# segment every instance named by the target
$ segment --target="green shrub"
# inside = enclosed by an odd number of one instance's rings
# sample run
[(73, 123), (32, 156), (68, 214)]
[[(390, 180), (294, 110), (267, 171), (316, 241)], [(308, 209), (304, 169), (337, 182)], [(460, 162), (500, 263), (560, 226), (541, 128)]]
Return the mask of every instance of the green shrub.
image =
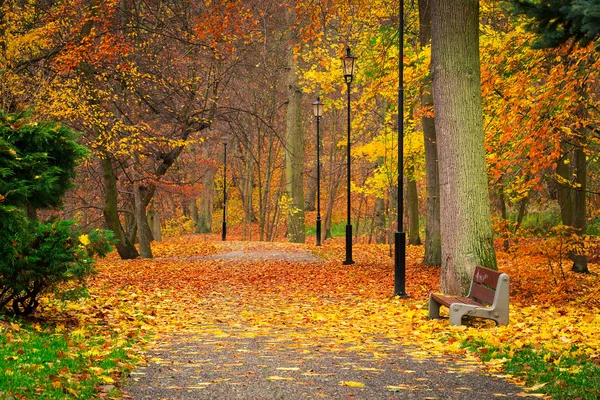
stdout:
[(66, 191), (73, 186), (71, 180), (75, 175), (75, 168), (87, 154), (87, 150), (75, 141), (80, 134), (54, 122), (31, 122), (23, 115), (4, 114), (0, 112), (0, 309), (10, 305), (17, 315), (31, 314), (39, 304), (39, 296), (50, 290), (56, 290), (71, 282), (81, 285), (86, 277), (92, 273), (95, 255), (104, 256), (111, 248), (115, 238), (112, 232), (95, 230), (84, 236), (73, 231), (73, 222), (54, 220), (39, 223), (36, 213), (38, 209), (59, 207)]
[[(22, 231), (13, 232), (12, 237), (0, 239), (0, 247), (5, 250), (5, 257), (0, 266), (0, 309), (10, 304), (15, 314), (29, 315), (39, 306), (39, 297), (46, 292), (59, 289), (62, 284), (73, 282), (80, 286), (84, 284), (85, 278), (94, 272), (94, 255), (104, 256), (111, 248), (115, 238), (111, 231), (95, 230), (86, 235), (80, 235), (72, 231), (73, 222), (56, 220), (47, 222), (30, 221), (25, 223)], [(7, 254), (6, 249), (11, 246), (14, 250)]]

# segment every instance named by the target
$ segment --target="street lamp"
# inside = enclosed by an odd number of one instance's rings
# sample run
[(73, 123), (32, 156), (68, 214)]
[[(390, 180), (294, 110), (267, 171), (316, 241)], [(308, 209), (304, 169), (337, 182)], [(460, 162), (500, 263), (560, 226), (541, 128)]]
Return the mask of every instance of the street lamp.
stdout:
[(317, 206), (316, 229), (316, 245), (321, 247), (321, 225), (320, 202), (320, 120), (323, 114), (324, 105), (318, 96), (317, 99), (313, 104), (313, 111), (316, 118), (316, 143), (317, 165)]
[(351, 213), (351, 144), (350, 142), (351, 138), (350, 93), (351, 93), (350, 88), (354, 73), (354, 69), (356, 57), (351, 54), (350, 47), (346, 48), (346, 54), (341, 61), (343, 61), (344, 77), (347, 87), (347, 214), (346, 237), (346, 258), (343, 264), (346, 265), (354, 264), (352, 257), (352, 236)]
[(397, 202), (397, 230), (394, 235), (395, 243), (394, 274), (394, 295), (405, 298), (410, 296), (406, 295), (405, 287), (406, 261), (406, 233), (404, 232), (403, 221), (403, 152), (404, 147), (403, 143), (404, 135), (403, 117), (404, 101), (404, 83), (403, 72), (404, 68), (403, 61), (404, 52), (403, 48), (404, 42), (404, 16), (403, 12), (404, 8), (404, 1), (400, 0), (399, 15), (399, 76), (398, 99), (398, 179), (397, 187), (398, 191)]
[(222, 231), (222, 241), (226, 241), (227, 226), (226, 219), (226, 212), (227, 194), (226, 189), (227, 185), (226, 181), (227, 167), (227, 137), (222, 138), (224, 148), (223, 159), (223, 205)]

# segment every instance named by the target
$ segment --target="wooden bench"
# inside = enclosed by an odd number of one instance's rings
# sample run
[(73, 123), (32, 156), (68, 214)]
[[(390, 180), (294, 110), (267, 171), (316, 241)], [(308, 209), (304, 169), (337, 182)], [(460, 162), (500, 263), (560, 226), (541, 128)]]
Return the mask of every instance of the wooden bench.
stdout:
[(477, 266), (474, 272), (469, 293), (467, 297), (454, 296), (447, 296), (439, 294), (431, 293), (429, 299), (429, 318), (441, 318), (439, 313), (441, 304), (449, 308), (450, 325), (461, 325), (464, 316), (484, 318), (493, 320), (499, 325), (507, 325), (509, 312), (509, 275), (483, 267)]

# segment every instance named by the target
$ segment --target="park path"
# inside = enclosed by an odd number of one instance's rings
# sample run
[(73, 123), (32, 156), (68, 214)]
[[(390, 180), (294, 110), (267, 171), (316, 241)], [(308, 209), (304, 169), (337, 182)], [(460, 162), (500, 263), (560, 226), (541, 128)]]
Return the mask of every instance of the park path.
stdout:
[[(197, 326), (192, 332), (164, 335), (146, 356), (147, 362), (133, 372), (124, 391), (133, 399), (209, 399), (213, 400), (256, 399), (461, 399), (521, 398), (530, 396), (518, 386), (485, 372), (479, 362), (473, 358), (450, 356), (433, 356), (401, 341), (365, 333), (364, 338), (345, 343), (344, 326), (340, 325), (338, 335), (334, 332), (327, 336), (311, 334), (316, 329), (310, 324), (286, 323), (284, 317), (270, 329), (249, 324), (247, 319), (241, 317), (247, 309), (261, 306), (252, 303), (252, 294), (241, 297), (233, 293), (220, 292), (198, 299), (200, 304), (210, 308), (214, 318)], [(287, 251), (264, 244), (257, 247), (233, 243), (226, 252), (202, 257), (205, 262), (218, 261), (226, 264), (235, 261), (236, 268), (258, 268), (263, 262), (280, 260), (296, 270), (324, 262), (313, 254), (306, 251)]]

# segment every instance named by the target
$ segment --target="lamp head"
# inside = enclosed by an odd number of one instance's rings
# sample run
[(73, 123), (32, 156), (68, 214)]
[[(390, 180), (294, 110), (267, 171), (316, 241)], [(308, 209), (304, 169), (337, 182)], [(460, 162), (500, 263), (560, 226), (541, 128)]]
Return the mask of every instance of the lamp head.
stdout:
[(347, 47), (346, 51), (346, 55), (342, 58), (344, 71), (344, 78), (346, 82), (347, 83), (351, 83), (354, 75), (355, 60), (356, 62), (357, 57), (353, 56), (351, 53), (350, 47)]
[(317, 99), (313, 104), (313, 108), (314, 116), (318, 118), (322, 117), (323, 113), (324, 104), (320, 101), (320, 97), (317, 97)]

